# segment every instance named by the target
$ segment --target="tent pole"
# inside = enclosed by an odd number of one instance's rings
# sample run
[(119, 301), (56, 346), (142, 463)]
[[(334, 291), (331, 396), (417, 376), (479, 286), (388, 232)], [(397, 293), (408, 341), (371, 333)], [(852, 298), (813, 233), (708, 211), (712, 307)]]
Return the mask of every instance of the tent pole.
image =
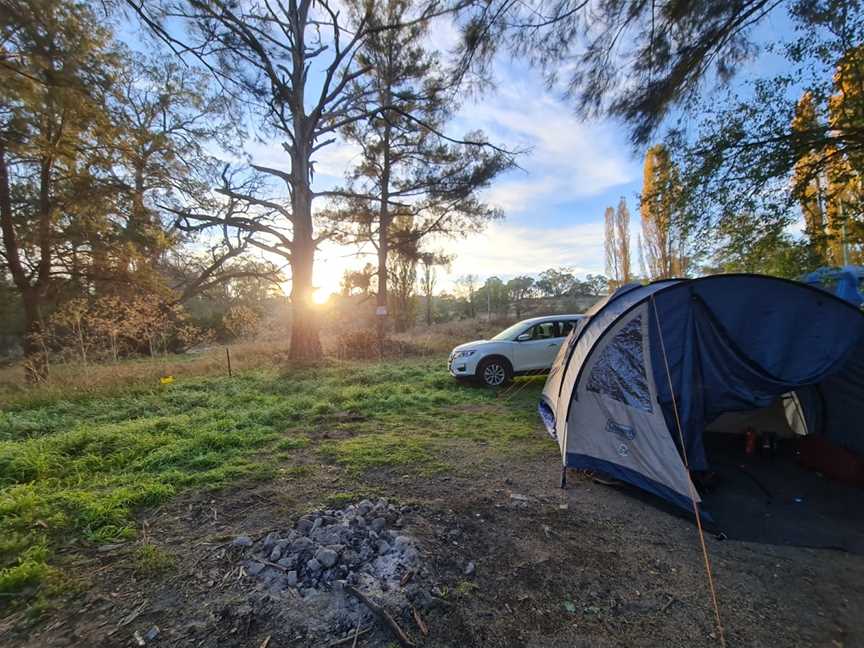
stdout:
[(567, 468), (565, 463), (563, 466), (562, 464), (560, 483), (560, 488), (565, 490), (566, 486), (566, 481), (567, 474), (566, 472)]

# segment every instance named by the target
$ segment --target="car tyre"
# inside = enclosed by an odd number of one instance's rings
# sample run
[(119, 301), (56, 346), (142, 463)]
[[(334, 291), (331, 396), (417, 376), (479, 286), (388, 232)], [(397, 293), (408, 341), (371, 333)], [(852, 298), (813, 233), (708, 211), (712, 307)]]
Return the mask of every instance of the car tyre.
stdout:
[(513, 372), (511, 365), (505, 358), (497, 357), (493, 357), (484, 359), (479, 363), (476, 374), (477, 379), (485, 386), (493, 388), (497, 388), (507, 384), (512, 380)]

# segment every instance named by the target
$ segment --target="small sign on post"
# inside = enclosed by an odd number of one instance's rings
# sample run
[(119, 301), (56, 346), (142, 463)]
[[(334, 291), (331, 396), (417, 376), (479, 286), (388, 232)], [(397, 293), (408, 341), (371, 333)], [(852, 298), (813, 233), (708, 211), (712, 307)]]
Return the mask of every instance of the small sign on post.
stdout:
[(385, 306), (380, 306), (376, 307), (376, 316), (387, 316), (387, 307)]

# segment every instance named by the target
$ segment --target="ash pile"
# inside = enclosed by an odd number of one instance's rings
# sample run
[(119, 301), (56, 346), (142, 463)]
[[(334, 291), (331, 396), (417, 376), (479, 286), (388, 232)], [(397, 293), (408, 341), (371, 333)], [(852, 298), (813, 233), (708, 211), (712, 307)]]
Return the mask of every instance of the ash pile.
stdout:
[(243, 572), (257, 584), (252, 606), (266, 615), (266, 608), (280, 609), (279, 613), (293, 630), (292, 634), (318, 638), (341, 636), (356, 627), (359, 620), (365, 624), (374, 622), (370, 611), (346, 591), (346, 586), (352, 586), (395, 614), (409, 619), (413, 608), (423, 610), (434, 606), (434, 598), (421, 582), (430, 575), (422, 564), (416, 541), (404, 528), (408, 507), (397, 507), (383, 499), (375, 501), (365, 500), (338, 510), (331, 509), (311, 512), (301, 517), (292, 529), (285, 532), (271, 532), (257, 542), (243, 535), (231, 543), (240, 553)]

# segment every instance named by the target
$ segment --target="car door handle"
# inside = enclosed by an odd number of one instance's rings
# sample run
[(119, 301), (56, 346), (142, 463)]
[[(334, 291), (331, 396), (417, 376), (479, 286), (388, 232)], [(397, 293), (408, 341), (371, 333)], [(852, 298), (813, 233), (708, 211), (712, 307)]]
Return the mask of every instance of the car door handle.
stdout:
[(559, 345), (556, 343), (550, 343), (546, 346), (549, 347), (555, 347)]

